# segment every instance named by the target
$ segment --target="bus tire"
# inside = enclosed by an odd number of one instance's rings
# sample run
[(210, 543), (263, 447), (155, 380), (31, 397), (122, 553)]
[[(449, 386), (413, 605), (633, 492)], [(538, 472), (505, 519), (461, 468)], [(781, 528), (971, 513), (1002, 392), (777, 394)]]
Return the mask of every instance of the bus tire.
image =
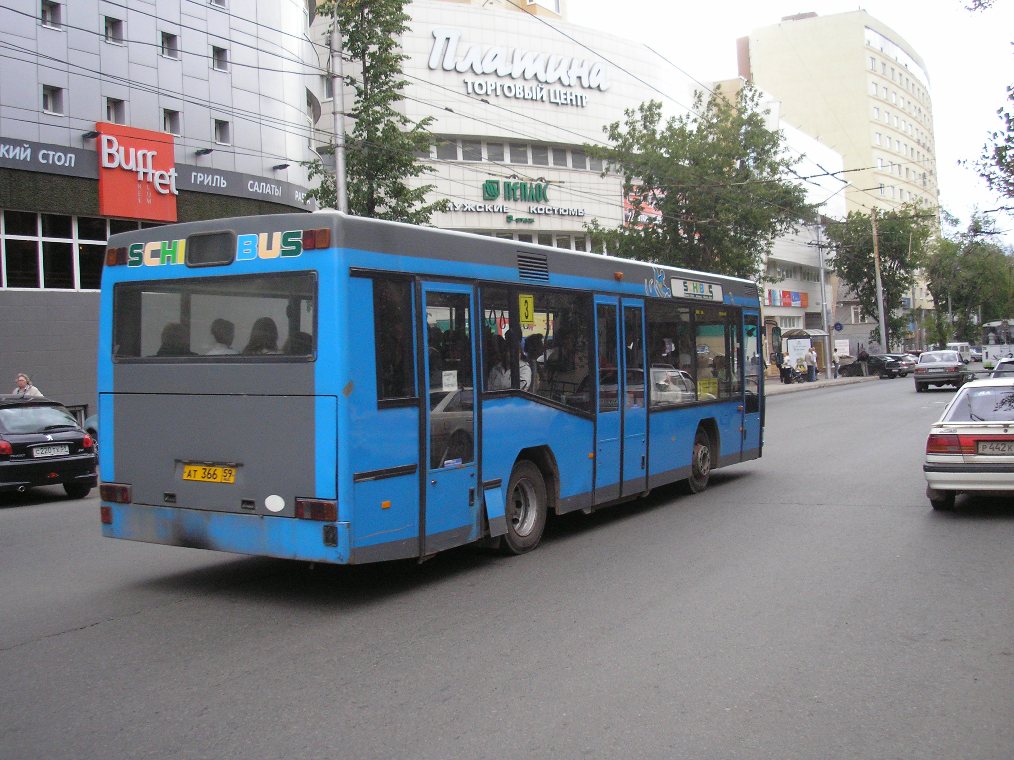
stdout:
[(691, 473), (687, 481), (688, 491), (693, 494), (702, 492), (708, 487), (712, 465), (712, 442), (708, 433), (702, 428), (698, 428), (694, 441), (691, 459)]
[(514, 466), (508, 483), (506, 509), (506, 532), (500, 547), (505, 554), (514, 555), (522, 554), (536, 548), (542, 538), (547, 518), (547, 493), (544, 480), (538, 467), (528, 460), (519, 460)]

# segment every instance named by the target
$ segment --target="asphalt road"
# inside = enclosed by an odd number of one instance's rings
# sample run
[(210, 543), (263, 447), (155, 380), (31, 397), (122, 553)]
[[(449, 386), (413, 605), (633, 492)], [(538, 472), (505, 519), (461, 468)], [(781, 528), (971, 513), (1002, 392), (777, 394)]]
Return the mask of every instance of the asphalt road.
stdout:
[(40, 491), (27, 501), (0, 501), (0, 758), (566, 758), (989, 759), (1014, 758), (1014, 504), (1002, 498), (959, 498), (956, 513), (934, 513), (926, 502), (920, 466), (925, 432), (952, 391), (916, 394), (909, 379), (819, 389), (769, 399), (764, 459), (715, 473), (710, 490), (691, 498), (666, 489), (636, 504), (557, 520), (538, 551), (512, 560), (470, 550), (453, 551), (422, 564), (332, 568), (101, 539), (96, 498), (69, 502), (58, 489)]

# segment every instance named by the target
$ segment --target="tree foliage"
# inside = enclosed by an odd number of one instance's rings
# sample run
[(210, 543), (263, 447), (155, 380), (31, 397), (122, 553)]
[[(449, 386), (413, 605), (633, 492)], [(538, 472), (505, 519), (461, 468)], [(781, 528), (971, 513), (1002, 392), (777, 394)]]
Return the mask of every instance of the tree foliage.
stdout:
[(934, 248), (925, 264), (929, 287), (944, 326), (948, 315), (953, 322), (937, 342), (955, 339), (977, 343), (981, 338), (977, 325), (982, 322), (1009, 318), (1014, 312), (1014, 260), (1009, 252), (991, 240), (992, 224), (976, 216), (966, 232), (942, 238)]
[[(985, 180), (990, 189), (1005, 198), (1014, 199), (1014, 86), (1007, 86), (1007, 104), (997, 111), (1002, 126), (992, 132), (987, 143), (983, 146), (982, 153), (976, 165), (979, 173)], [(1007, 209), (1014, 210), (1014, 206)]]
[(746, 277), (757, 277), (763, 259), (777, 237), (796, 227), (801, 219), (813, 217), (813, 208), (806, 204), (804, 190), (787, 179), (794, 162), (785, 156), (783, 136), (766, 128), (757, 91), (746, 85), (731, 99), (718, 90), (705, 99), (701, 93), (696, 95), (692, 114), (663, 120), (661, 103), (653, 100), (625, 112), (625, 120), (605, 127), (611, 147), (586, 146), (589, 153), (603, 159), (624, 177), (624, 196), (631, 202), (623, 225), (616, 229), (603, 228), (596, 219), (589, 227), (593, 240), (622, 257)]
[[(877, 213), (877, 233), (886, 328), (888, 334), (881, 343), (885, 348), (890, 346), (892, 336), (904, 334), (908, 316), (900, 310), (903, 298), (911, 293), (917, 270), (923, 262), (926, 246), (931, 234), (932, 215), (920, 210), (918, 206), (907, 204), (895, 210)], [(873, 227), (871, 215), (852, 211), (843, 222), (830, 223), (826, 229), (832, 254), (829, 263), (844, 285), (854, 293), (863, 311), (867, 314), (879, 316), (877, 300), (873, 240)], [(872, 337), (879, 340), (879, 326)]]
[[(353, 128), (344, 134), (348, 207), (351, 214), (423, 224), (428, 222), (433, 213), (446, 207), (446, 201), (427, 204), (424, 197), (435, 187), (431, 185), (412, 187), (405, 181), (433, 170), (417, 160), (417, 155), (428, 150), (430, 138), (426, 129), (432, 119), (413, 122), (397, 109), (407, 83), (402, 76), (402, 62), (407, 58), (399, 50), (397, 38), (407, 30), (406, 0), (327, 0), (317, 5), (318, 13), (332, 18), (332, 29), (337, 28), (351, 73), (345, 73), (344, 82), (354, 90), (355, 98), (348, 116)], [(337, 181), (332, 171), (319, 159), (306, 163), (310, 179), (319, 179), (319, 185), (307, 194), (323, 207), (335, 207), (337, 202)]]

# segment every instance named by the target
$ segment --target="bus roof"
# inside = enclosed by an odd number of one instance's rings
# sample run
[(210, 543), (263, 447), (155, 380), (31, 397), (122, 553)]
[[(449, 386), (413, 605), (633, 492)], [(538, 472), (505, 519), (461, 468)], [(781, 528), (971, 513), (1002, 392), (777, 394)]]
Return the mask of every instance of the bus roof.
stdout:
[(504, 266), (508, 261), (516, 264), (521, 280), (549, 281), (549, 274), (579, 276), (630, 283), (643, 281), (647, 294), (664, 295), (656, 289), (669, 287), (672, 278), (721, 284), (734, 299), (757, 299), (758, 285), (747, 279), (592, 253), (392, 221), (353, 216), (334, 211), (223, 218), (154, 227), (112, 235), (108, 244), (111, 249), (139, 243), (184, 239), (194, 234), (229, 231), (239, 234), (269, 233), (284, 230), (312, 230), (326, 227), (331, 230), (331, 247), (355, 248), (407, 257), (432, 258), (472, 263), (483, 263)]

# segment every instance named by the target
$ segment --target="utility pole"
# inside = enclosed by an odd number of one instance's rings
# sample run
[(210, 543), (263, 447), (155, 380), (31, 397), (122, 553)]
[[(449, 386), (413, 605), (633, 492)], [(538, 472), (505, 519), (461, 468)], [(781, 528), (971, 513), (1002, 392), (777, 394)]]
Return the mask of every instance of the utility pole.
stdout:
[(338, 211), (348, 214), (345, 156), (345, 138), (344, 117), (345, 113), (342, 41), (336, 20), (334, 19), (329, 38), (331, 68), (331, 77), (333, 93), (333, 125), (335, 144), (336, 203)]
[(828, 320), (827, 292), (825, 282), (825, 271), (823, 253), (823, 247), (821, 241), (821, 221), (818, 217), (816, 229), (819, 271), (819, 280), (821, 295), (822, 328), (825, 334), (824, 340), (825, 354), (825, 360), (827, 379), (832, 379), (832, 363), (831, 344)]
[(879, 253), (878, 236), (876, 218), (876, 208), (874, 207), (871, 213), (875, 270), (875, 280), (879, 326), (882, 350), (886, 352), (890, 350), (887, 341), (887, 337), (884, 310), (881, 277), (881, 265)]

